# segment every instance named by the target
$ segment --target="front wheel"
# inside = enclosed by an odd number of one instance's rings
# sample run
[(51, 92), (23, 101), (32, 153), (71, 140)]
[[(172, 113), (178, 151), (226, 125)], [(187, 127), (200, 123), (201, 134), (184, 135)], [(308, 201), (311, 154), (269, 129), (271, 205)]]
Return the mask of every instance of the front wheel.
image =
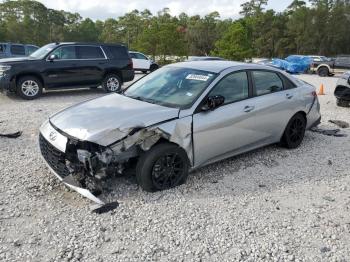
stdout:
[(164, 190), (172, 188), (182, 184), (185, 182), (188, 176), (189, 168), (189, 161), (186, 152), (180, 147), (174, 144), (167, 143), (163, 143), (155, 146), (151, 149), (143, 154), (138, 161), (136, 169), (136, 178), (138, 183), (142, 189), (148, 192), (152, 192)]
[(43, 86), (42, 82), (36, 77), (32, 76), (25, 76), (20, 78), (17, 82), (17, 86), (16, 91), (17, 94), (24, 99), (28, 100), (32, 100), (37, 98), (42, 94)]
[(102, 86), (106, 92), (110, 93), (111, 92), (116, 92), (120, 90), (122, 85), (122, 82), (119, 76), (115, 74), (108, 74), (104, 79), (102, 83)]
[(292, 149), (299, 147), (302, 142), (303, 141), (306, 129), (306, 119), (300, 112), (292, 117), (287, 126), (281, 140), (281, 145), (287, 148)]

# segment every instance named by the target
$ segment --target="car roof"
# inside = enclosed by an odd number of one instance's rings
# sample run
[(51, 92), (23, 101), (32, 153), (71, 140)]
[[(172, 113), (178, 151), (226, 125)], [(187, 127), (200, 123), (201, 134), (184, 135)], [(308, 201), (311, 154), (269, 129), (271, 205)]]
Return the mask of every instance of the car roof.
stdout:
[(56, 42), (58, 43), (53, 43), (51, 44), (62, 45), (92, 45), (109, 46), (122, 46), (126, 47), (124, 44), (120, 43), (105, 43), (89, 42)]
[(248, 69), (263, 69), (272, 71), (276, 71), (280, 72), (280, 70), (277, 70), (269, 66), (267, 66), (256, 64), (239, 62), (231, 61), (225, 61), (213, 60), (211, 61), (193, 61), (177, 63), (169, 65), (171, 68), (171, 66), (176, 67), (180, 67), (193, 69), (205, 71), (215, 73), (220, 73), (225, 70), (231, 68), (235, 68), (238, 70), (243, 69), (241, 70)]

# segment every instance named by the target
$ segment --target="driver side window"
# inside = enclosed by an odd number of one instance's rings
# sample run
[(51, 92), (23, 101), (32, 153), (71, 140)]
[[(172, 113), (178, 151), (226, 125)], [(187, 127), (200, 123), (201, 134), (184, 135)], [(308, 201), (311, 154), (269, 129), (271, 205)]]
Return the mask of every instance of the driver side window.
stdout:
[(77, 59), (76, 53), (76, 49), (75, 46), (65, 46), (67, 47), (62, 47), (57, 49), (50, 54), (56, 56), (56, 60), (66, 60)]
[(215, 96), (220, 95), (224, 97), (225, 99), (225, 103), (223, 104), (227, 104), (243, 100), (248, 98), (249, 96), (249, 90), (248, 77), (246, 72), (237, 72), (239, 73), (234, 73), (229, 75), (224, 78), (214, 87), (209, 96)]

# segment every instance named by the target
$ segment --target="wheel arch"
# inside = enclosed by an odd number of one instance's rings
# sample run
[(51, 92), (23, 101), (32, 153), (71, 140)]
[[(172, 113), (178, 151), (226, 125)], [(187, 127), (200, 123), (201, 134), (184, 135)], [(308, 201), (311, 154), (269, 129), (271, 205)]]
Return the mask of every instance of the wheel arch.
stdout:
[(115, 68), (110, 68), (106, 69), (106, 70), (103, 76), (103, 79), (109, 75), (110, 74), (114, 74), (118, 76), (121, 80), (123, 82), (124, 82), (122, 74), (119, 69)]
[(44, 86), (42, 87), (45, 88), (45, 82), (43, 78), (40, 74), (41, 73), (33, 72), (25, 72), (18, 74), (11, 79), (13, 80), (17, 87), (17, 84), (20, 78), (24, 77), (33, 76), (37, 78), (42, 82), (40, 83)]

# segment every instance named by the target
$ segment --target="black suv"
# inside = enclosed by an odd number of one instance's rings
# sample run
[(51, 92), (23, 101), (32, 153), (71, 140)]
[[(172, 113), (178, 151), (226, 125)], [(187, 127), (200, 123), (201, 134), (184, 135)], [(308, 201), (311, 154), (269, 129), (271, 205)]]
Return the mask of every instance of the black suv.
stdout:
[(350, 70), (350, 55), (340, 55), (333, 59), (316, 61), (314, 60), (311, 65), (311, 71), (316, 72), (320, 77), (332, 76), (336, 73), (343, 73), (349, 70)]
[(0, 59), (0, 90), (12, 92), (16, 92), (21, 97), (28, 100), (37, 98), (41, 95), (43, 88), (48, 90), (52, 89), (90, 87), (97, 87), (101, 84), (106, 92), (115, 92), (120, 90), (122, 83), (134, 80), (134, 73), (132, 61), (129, 55), (128, 50), (124, 45), (110, 44), (70, 43), (51, 43), (39, 49), (28, 57), (18, 58)]

